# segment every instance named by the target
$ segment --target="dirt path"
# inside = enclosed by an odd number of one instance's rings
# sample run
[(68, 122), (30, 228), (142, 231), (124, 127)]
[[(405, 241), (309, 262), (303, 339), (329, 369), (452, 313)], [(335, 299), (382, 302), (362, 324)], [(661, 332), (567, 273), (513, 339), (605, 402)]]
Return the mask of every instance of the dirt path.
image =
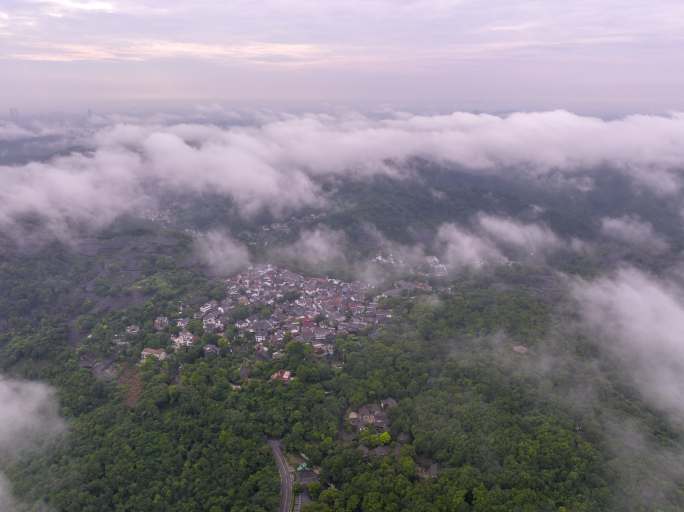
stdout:
[(126, 367), (121, 373), (118, 380), (119, 383), (126, 388), (126, 393), (125, 404), (129, 407), (135, 407), (142, 393), (143, 384), (138, 369), (135, 367)]

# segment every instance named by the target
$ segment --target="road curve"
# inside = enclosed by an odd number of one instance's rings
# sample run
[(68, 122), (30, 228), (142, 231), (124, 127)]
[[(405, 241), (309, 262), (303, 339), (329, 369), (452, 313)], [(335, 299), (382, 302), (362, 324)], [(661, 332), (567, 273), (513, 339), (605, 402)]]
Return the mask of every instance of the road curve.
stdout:
[(281, 480), (280, 503), (279, 512), (291, 512), (293, 501), (293, 492), (294, 478), (292, 473), (283, 453), (280, 441), (276, 440), (268, 440), (268, 443), (271, 449), (277, 464)]

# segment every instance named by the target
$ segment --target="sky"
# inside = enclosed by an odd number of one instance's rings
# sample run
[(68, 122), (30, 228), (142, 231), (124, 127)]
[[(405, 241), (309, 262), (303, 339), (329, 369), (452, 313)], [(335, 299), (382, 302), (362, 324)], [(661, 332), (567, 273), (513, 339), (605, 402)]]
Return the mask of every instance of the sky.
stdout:
[(673, 0), (199, 0), (188, 2), (152, 0), (0, 0), (0, 113), (14, 107), (23, 111), (115, 110), (134, 107), (167, 108), (179, 105), (214, 104), (317, 108), (327, 105), (434, 112), (459, 110), (496, 112), (557, 109), (608, 116), (635, 112), (658, 113), (684, 110), (684, 2)]

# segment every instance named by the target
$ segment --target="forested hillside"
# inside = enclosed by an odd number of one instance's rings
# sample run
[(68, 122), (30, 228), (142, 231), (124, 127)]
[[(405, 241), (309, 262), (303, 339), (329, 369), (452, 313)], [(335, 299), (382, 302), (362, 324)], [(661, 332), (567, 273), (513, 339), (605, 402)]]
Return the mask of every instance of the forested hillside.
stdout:
[[(204, 333), (199, 344), (164, 361), (149, 360), (139, 366), (137, 348), (116, 349), (111, 336), (126, 325), (175, 309), (179, 301), (206, 300), (221, 292), (217, 283), (171, 264), (164, 268), (156, 254), (131, 283), (107, 284), (90, 299), (76, 300), (78, 290), (88, 290), (88, 262), (35, 257), (25, 262), (33, 271), (23, 271), (20, 263), (4, 264), (3, 283), (12, 294), (2, 308), (7, 325), (0, 354), (4, 373), (18, 377), (45, 380), (57, 386), (62, 411), (70, 428), (48, 450), (13, 463), (9, 468), (15, 492), (30, 509), (46, 504), (54, 510), (264, 511), (277, 509), (279, 481), (266, 439), (281, 439), (289, 453), (305, 455), (319, 476), (307, 486), (308, 511), (460, 510), (464, 511), (543, 510), (553, 511), (650, 510), (633, 485), (650, 481), (647, 464), (612, 443), (609, 429), (619, 417), (640, 426), (654, 446), (671, 447), (682, 440), (666, 419), (635, 397), (622, 377), (589, 341), (568, 329), (561, 282), (535, 267), (504, 270), (489, 276), (467, 276), (445, 283), (437, 294), (424, 292), (384, 299), (395, 319), (378, 332), (337, 337), (333, 359), (321, 359), (304, 343), (289, 341), (280, 360), (258, 358), (251, 343)], [(387, 435), (358, 431), (348, 422), (349, 411), (390, 398), (398, 404), (388, 411)], [(661, 511), (682, 508), (682, 480), (667, 483), (668, 493), (652, 496)], [(115, 377), (104, 378), (88, 363), (92, 359), (115, 359)], [(567, 396), (591, 386), (593, 406), (580, 406)], [(166, 346), (169, 337), (150, 333), (138, 346)], [(272, 381), (271, 375), (279, 369), (292, 370), (296, 379), (286, 384)], [(201, 347), (219, 341), (225, 349), (220, 356), (207, 358)], [(579, 368), (598, 365), (602, 371), (584, 373), (580, 383), (570, 375)], [(60, 297), (73, 297), (68, 314)], [(106, 310), (99, 310), (98, 300), (111, 301)], [(127, 307), (117, 297), (133, 299)], [(21, 304), (23, 295), (32, 307)]]
[[(19, 216), (0, 237), (0, 392), (13, 399), (11, 433), (0, 437), (0, 499), (10, 495), (16, 511), (157, 511), (264, 512), (277, 510), (290, 490), (295, 509), (310, 512), (450, 511), (469, 512), (678, 511), (684, 509), (684, 433), (680, 393), (679, 322), (684, 312), (680, 196), (635, 185), (633, 176), (613, 166), (535, 174), (521, 168), (481, 172), (457, 164), (414, 157), (401, 162), (382, 160), (383, 172), (345, 176), (331, 172), (309, 177), (317, 199), (276, 194), (268, 207), (258, 201), (244, 211), (246, 199), (211, 187), (188, 193), (141, 180), (138, 192), (149, 209), (125, 211), (94, 223), (67, 214)], [(280, 474), (273, 446), (282, 447), (292, 486)]]

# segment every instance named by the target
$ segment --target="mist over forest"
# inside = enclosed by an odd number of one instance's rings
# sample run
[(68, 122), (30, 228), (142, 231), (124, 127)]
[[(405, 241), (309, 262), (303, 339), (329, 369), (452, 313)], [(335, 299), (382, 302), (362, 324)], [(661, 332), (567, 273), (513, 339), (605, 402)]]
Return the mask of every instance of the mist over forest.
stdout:
[(0, 16), (0, 512), (679, 512), (684, 510), (684, 168), (684, 3), (680, 0), (230, 0), (1, 0)]
[[(0, 509), (9, 511), (114, 510), (276, 511), (281, 485), (266, 439), (280, 442), (297, 479), (293, 490), (307, 511), (453, 510), (496, 511), (681, 510), (684, 505), (684, 345), (681, 340), (684, 315), (683, 221), (684, 119), (681, 115), (632, 115), (604, 120), (560, 110), (497, 115), (457, 112), (440, 115), (343, 111), (315, 114), (214, 108), (177, 113), (64, 116), (15, 116), (0, 121), (0, 491)], [(353, 423), (378, 408), (381, 425)], [(266, 301), (261, 285), (278, 294)]]

